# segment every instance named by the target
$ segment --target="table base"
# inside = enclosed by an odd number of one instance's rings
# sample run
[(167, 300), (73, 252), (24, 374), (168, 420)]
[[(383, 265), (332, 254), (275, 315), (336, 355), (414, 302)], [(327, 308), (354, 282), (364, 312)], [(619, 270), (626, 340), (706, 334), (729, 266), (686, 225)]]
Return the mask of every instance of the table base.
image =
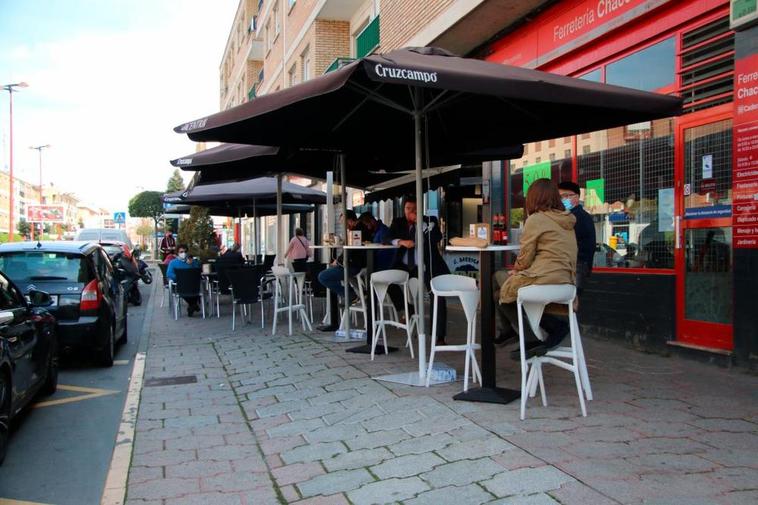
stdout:
[[(371, 354), (371, 345), (364, 345), (362, 346), (355, 347), (347, 349), (346, 348), (346, 352), (365, 354)], [(378, 344), (376, 350), (376, 355), (384, 354), (384, 347), (380, 344)], [(390, 353), (398, 351), (397, 347), (388, 346), (387, 350), (389, 354)]]
[(466, 392), (461, 392), (453, 397), (453, 400), (479, 402), (488, 403), (507, 404), (520, 398), (520, 391), (505, 388), (495, 387), (482, 387), (478, 388), (470, 389)]
[[(420, 387), (426, 387), (426, 378), (420, 376), (418, 372), (409, 372), (373, 377), (371, 379)], [(438, 380), (432, 379), (429, 386), (447, 383), (454, 381), (446, 380)]]

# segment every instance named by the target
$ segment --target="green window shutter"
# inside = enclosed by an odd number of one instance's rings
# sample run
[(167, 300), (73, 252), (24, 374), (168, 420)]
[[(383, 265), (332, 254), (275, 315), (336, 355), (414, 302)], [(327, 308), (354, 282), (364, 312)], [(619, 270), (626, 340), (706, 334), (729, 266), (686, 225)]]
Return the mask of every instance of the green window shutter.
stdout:
[(380, 28), (380, 17), (376, 16), (364, 29), (356, 38), (356, 57), (361, 58), (369, 54), (379, 46)]

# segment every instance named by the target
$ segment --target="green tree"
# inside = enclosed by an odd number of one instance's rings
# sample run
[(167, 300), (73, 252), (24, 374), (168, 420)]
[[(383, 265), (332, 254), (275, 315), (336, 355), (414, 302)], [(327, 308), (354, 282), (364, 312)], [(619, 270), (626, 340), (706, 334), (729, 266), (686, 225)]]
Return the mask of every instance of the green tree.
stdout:
[(178, 243), (186, 244), (189, 249), (190, 254), (203, 260), (210, 258), (215, 257), (216, 252), (210, 248), (213, 244), (213, 235), (214, 231), (212, 219), (208, 214), (208, 209), (202, 207), (192, 206), (190, 210), (190, 217), (180, 223)]
[(31, 228), (30, 223), (23, 219), (17, 222), (17, 230), (20, 235), (24, 237), (28, 237), (30, 234)]
[[(154, 237), (157, 243), (157, 234), (158, 222), (163, 214), (162, 193), (158, 191), (143, 191), (130, 199), (128, 209), (130, 216), (137, 217), (149, 218), (153, 220)], [(158, 250), (158, 245), (156, 242), (154, 250)]]
[(182, 177), (180, 169), (175, 169), (172, 175), (168, 180), (166, 192), (170, 192), (181, 191), (185, 189), (184, 181)]

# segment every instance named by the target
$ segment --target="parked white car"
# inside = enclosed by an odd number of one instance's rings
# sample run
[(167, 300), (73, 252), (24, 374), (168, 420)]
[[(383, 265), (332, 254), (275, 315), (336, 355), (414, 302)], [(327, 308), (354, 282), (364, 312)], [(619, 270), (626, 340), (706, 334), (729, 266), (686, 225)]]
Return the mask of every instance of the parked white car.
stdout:
[(134, 247), (125, 230), (121, 229), (97, 228), (85, 228), (78, 231), (75, 240), (80, 241), (109, 242), (118, 241), (123, 242), (128, 245), (128, 246), (131, 251)]

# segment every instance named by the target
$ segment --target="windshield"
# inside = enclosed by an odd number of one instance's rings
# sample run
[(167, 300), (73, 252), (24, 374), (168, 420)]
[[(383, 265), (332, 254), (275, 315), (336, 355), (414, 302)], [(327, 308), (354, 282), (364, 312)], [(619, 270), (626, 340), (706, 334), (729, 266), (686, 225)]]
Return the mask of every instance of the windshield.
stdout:
[(123, 247), (119, 245), (107, 244), (101, 244), (101, 245), (108, 255), (111, 258), (118, 253), (124, 253), (124, 251)]
[(27, 282), (51, 280), (67, 281), (81, 283), (88, 283), (92, 277), (85, 258), (78, 254), (70, 254), (58, 252), (26, 251), (17, 252), (7, 253), (0, 255), (0, 269), (15, 282)]

